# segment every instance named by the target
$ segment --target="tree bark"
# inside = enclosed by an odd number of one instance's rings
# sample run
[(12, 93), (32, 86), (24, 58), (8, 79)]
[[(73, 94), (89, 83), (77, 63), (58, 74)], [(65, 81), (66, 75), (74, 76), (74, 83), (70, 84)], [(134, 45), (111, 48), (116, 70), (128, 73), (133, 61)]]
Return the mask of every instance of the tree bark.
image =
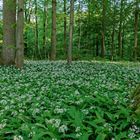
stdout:
[(105, 22), (106, 8), (106, 0), (103, 0), (102, 7), (103, 7), (102, 14), (102, 29), (101, 34), (102, 38), (101, 45), (101, 57), (104, 58), (105, 56)]
[(15, 55), (16, 39), (16, 0), (3, 0), (3, 43), (2, 56), (2, 60), (4, 65), (13, 65), (15, 62)]
[(74, 0), (71, 0), (70, 3), (70, 23), (69, 27), (70, 25), (69, 37), (69, 41), (68, 54), (68, 59), (67, 57), (68, 64), (71, 64), (72, 62), (72, 48), (73, 44), (72, 46), (73, 42), (73, 34), (74, 20)]
[(44, 2), (44, 17), (43, 26), (44, 30), (43, 37), (43, 47), (44, 57), (47, 58), (47, 35), (48, 21), (48, 1), (46, 0)]
[(115, 32), (115, 22), (116, 8), (116, 0), (113, 0), (114, 4), (114, 8), (113, 17), (113, 25), (112, 29), (111, 42), (111, 61), (115, 60), (114, 59), (114, 54), (115, 50), (114, 52), (115, 47), (113, 46), (115, 46), (114, 42)]
[(96, 38), (96, 55), (98, 58), (99, 54), (99, 38), (97, 33)]
[(67, 51), (66, 52), (67, 48), (66, 50), (67, 46), (67, 40), (66, 42), (67, 38), (67, 24), (66, 13), (67, 15), (66, 10), (66, 4), (67, 4), (66, 0), (64, 0), (64, 55), (65, 55)]
[(139, 13), (139, 5), (138, 0), (135, 0), (135, 8), (136, 6), (135, 11), (135, 17), (134, 30), (134, 52), (133, 50), (134, 57), (135, 62), (136, 61), (138, 56), (138, 27)]
[(121, 0), (121, 4), (120, 7), (121, 5), (120, 10), (120, 19), (119, 23), (120, 21), (119, 26), (118, 40), (119, 56), (122, 58), (122, 50), (123, 52), (122, 47), (122, 20), (123, 16), (122, 18), (123, 14), (122, 11), (123, 13), (123, 1), (125, 0)]
[(16, 34), (17, 32), (16, 37), (16, 60), (15, 58), (16, 67), (21, 68), (23, 67), (24, 59), (24, 40), (23, 36), (24, 26), (24, 0), (18, 0), (18, 6), (17, 21), (17, 30)]
[(52, 27), (51, 40), (51, 60), (55, 60), (56, 58), (56, 0), (52, 0)]
[(34, 57), (37, 59), (39, 55), (37, 54), (39, 54), (38, 41), (38, 18), (37, 14), (38, 8), (37, 0), (35, 0), (35, 44)]
[(79, 31), (78, 36), (78, 47), (80, 50), (81, 46), (81, 1), (79, 0), (78, 13), (78, 19), (79, 29), (78, 33)]

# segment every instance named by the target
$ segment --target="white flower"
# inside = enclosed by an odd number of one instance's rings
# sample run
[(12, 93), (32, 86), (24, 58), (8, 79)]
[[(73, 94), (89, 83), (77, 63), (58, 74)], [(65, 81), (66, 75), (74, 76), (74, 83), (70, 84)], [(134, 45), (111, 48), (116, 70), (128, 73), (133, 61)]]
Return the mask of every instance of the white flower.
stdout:
[(83, 109), (82, 112), (86, 115), (90, 112), (86, 109)]
[(80, 131), (80, 127), (76, 127), (76, 128), (75, 132), (79, 132)]
[(80, 95), (79, 91), (77, 89), (75, 92), (76, 97), (78, 95)]
[(127, 136), (131, 139), (135, 138), (136, 134), (135, 136), (135, 133), (131, 133)]
[(59, 128), (59, 132), (61, 133), (65, 133), (68, 129), (69, 128), (65, 125), (61, 125)]
[(81, 135), (82, 137), (82, 133), (77, 133), (76, 136), (78, 139)]
[(56, 108), (54, 111), (54, 113), (58, 114), (62, 114), (67, 111), (65, 110), (67, 109), (62, 109)]
[(1, 125), (0, 123), (0, 129), (3, 129), (6, 125), (6, 123), (2, 123)]
[(51, 120), (46, 119), (46, 124), (51, 124), (55, 127), (58, 128), (60, 126), (61, 120), (59, 119), (49, 119)]
[(15, 135), (13, 139), (14, 140), (24, 140), (22, 136), (17, 136)]

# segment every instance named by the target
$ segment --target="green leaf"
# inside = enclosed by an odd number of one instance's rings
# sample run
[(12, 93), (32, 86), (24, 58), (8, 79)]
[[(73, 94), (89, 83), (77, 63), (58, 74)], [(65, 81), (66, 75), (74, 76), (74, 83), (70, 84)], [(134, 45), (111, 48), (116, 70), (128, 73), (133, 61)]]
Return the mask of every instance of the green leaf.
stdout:
[(106, 136), (106, 134), (99, 134), (96, 138), (96, 140), (105, 140)]

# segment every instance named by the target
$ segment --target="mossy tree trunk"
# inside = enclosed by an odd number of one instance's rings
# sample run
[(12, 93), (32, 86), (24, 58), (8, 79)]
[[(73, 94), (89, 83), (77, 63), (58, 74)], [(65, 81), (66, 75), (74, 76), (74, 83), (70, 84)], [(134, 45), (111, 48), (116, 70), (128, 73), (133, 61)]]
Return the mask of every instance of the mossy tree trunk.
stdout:
[(132, 101), (133, 99), (132, 106), (135, 112), (139, 117), (140, 115), (140, 85), (138, 85), (138, 86), (135, 90), (132, 95)]

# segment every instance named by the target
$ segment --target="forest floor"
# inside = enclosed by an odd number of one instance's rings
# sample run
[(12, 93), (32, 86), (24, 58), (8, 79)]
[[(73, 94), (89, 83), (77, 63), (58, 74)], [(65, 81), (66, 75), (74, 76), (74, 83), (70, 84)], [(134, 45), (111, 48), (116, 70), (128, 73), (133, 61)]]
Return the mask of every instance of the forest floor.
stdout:
[(71, 65), (67, 65), (65, 61), (48, 62), (42, 61), (27, 61), (23, 70), (18, 70), (13, 67), (0, 67), (0, 140), (6, 139), (25, 140), (33, 139), (31, 140), (57, 140), (61, 139), (87, 140), (116, 140), (125, 139), (140, 140), (140, 120), (135, 116), (133, 110), (129, 107), (132, 102), (130, 97), (131, 93), (140, 81), (140, 63), (124, 63), (116, 62), (112, 63), (108, 62), (93, 62), (83, 61), (75, 62)]

